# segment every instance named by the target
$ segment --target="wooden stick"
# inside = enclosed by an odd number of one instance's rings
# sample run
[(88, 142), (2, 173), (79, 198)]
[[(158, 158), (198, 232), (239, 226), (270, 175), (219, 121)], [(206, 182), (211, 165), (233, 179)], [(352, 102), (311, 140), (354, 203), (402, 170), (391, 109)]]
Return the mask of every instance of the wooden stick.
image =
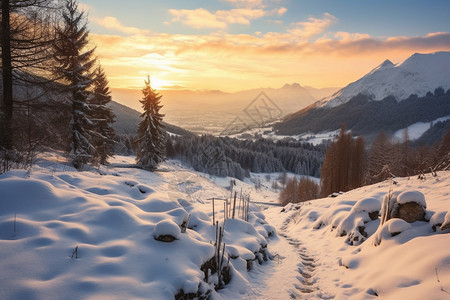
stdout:
[(216, 199), (212, 198), (212, 205), (213, 219), (213, 227), (215, 223), (215, 200)]

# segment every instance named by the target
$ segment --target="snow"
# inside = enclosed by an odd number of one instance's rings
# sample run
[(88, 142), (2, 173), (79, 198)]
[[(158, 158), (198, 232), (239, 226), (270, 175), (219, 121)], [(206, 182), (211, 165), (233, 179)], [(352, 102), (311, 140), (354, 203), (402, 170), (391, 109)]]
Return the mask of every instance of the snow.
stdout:
[(240, 133), (231, 135), (226, 135), (232, 138), (242, 139), (246, 140), (251, 139), (256, 139), (263, 138), (268, 140), (277, 141), (285, 139), (293, 139), (307, 142), (316, 145), (322, 144), (325, 140), (332, 140), (339, 134), (340, 130), (336, 130), (327, 132), (314, 133), (308, 132), (297, 135), (277, 135), (270, 124), (263, 127), (258, 127), (247, 130)]
[(181, 230), (179, 226), (174, 221), (168, 220), (164, 220), (158, 223), (157, 223), (153, 231), (153, 237), (156, 239), (160, 238), (161, 236), (165, 236), (169, 235), (175, 239), (179, 239), (181, 235)]
[(414, 202), (420, 205), (425, 208), (426, 208), (426, 204), (425, 197), (420, 191), (412, 190), (408, 190), (410, 191), (405, 191), (401, 193), (397, 196), (397, 203), (402, 204), (413, 202)]
[(425, 95), (428, 91), (433, 92), (437, 87), (442, 87), (445, 91), (450, 88), (450, 52), (437, 52), (429, 54), (415, 54), (399, 65), (395, 65), (387, 60), (363, 77), (340, 90), (331, 96), (325, 98), (318, 103), (319, 106), (332, 107), (338, 106), (347, 102), (353, 97), (359, 94), (364, 94), (373, 97), (373, 100), (382, 100), (388, 96), (393, 96), (399, 101), (407, 99), (410, 95), (415, 94), (420, 97)]
[(407, 130), (409, 140), (416, 140), (420, 138), (432, 125), (437, 123), (438, 122), (442, 122), (447, 120), (450, 119), (450, 116), (446, 116), (437, 119), (431, 122), (418, 122), (411, 125), (406, 128), (396, 131), (393, 136), (399, 141), (403, 141), (404, 137), (405, 130)]
[[(265, 211), (267, 221), (273, 225), (280, 224), (288, 240), (290, 245), (300, 244), (302, 251), (299, 255), (313, 257), (316, 266), (309, 283), (315, 283), (306, 287), (313, 289), (311, 293), (302, 293), (298, 288), (292, 288), (297, 294), (297, 299), (372, 299), (377, 295), (382, 299), (448, 299), (450, 291), (450, 262), (448, 253), (450, 229), (432, 231), (433, 224), (441, 224), (449, 209), (450, 172), (438, 172), (436, 179), (427, 173), (425, 180), (409, 178), (396, 178), (396, 184), (387, 181), (349, 191), (335, 198), (325, 198), (307, 202), (300, 205), (288, 205), (283, 213), (270, 208)], [(360, 213), (378, 208), (383, 198), (390, 191), (396, 197), (404, 194), (400, 198), (406, 199), (411, 198), (416, 200), (423, 194), (427, 204), (427, 214), (432, 215), (430, 222), (421, 222), (408, 223), (399, 219), (391, 219), (379, 227), (380, 219), (360, 223), (356, 221)], [(356, 246), (348, 243), (348, 235), (341, 236), (338, 232), (350, 218), (347, 229), (353, 230), (355, 225), (364, 224), (367, 235), (366, 240)], [(290, 252), (288, 249), (280, 250), (273, 244), (269, 244), (274, 255)], [(285, 279), (285, 289), (299, 284), (293, 280), (289, 285), (289, 280)], [(282, 297), (266, 297), (266, 299), (287, 299)]]
[[(278, 192), (270, 188), (271, 179), (264, 174), (253, 174), (244, 181), (236, 180), (235, 191), (252, 194), (248, 223), (239, 218), (224, 220), (224, 199), (230, 196), (230, 179), (211, 176), (184, 168), (176, 161), (168, 161), (153, 173), (131, 167), (135, 157), (115, 157), (110, 167), (77, 172), (55, 153), (47, 153), (37, 159), (37, 164), (30, 171), (14, 170), (0, 175), (0, 269), (8, 271), (0, 273), (0, 299), (171, 299), (182, 290), (186, 293), (210, 292), (210, 299), (372, 299), (378, 296), (382, 299), (447, 299), (450, 292), (449, 229), (442, 226), (450, 222), (449, 201), (450, 171), (439, 171), (436, 178), (426, 173), (425, 180), (402, 178), (362, 187), (339, 195), (283, 207), (276, 206)], [(389, 194), (399, 202), (413, 200), (421, 204), (425, 200), (430, 221), (407, 222), (392, 218), (380, 226), (380, 216), (369, 214), (380, 210), (383, 198)], [(225, 266), (228, 260), (232, 279), (222, 290), (213, 290), (218, 279), (216, 273), (206, 282), (200, 266), (214, 256), (216, 232), (210, 198), (214, 198), (214, 218), (224, 230)], [(159, 235), (172, 235), (177, 239), (170, 242), (154, 240)], [(184, 233), (179, 227), (189, 219)], [(262, 182), (255, 190), (256, 181)]]
[[(116, 157), (109, 169), (76, 172), (67, 166), (62, 157), (46, 154), (30, 172), (15, 170), (0, 175), (0, 269), (9, 271), (0, 274), (0, 299), (80, 299), (97, 298), (120, 299), (172, 299), (181, 289), (186, 293), (211, 290), (212, 296), (222, 300), (221, 291), (214, 291), (214, 274), (208, 284), (204, 280), (204, 274), (200, 266), (214, 256), (213, 242), (215, 231), (211, 219), (211, 203), (205, 200), (212, 193), (228, 193), (224, 188), (216, 186), (209, 180), (190, 170), (181, 170), (172, 164), (164, 164), (163, 168), (171, 170), (152, 173), (129, 167), (133, 162), (134, 157)], [(230, 248), (237, 249), (241, 260), (255, 258), (254, 252), (260, 251), (261, 245), (267, 246), (265, 227), (259, 223), (252, 224), (238, 220), (228, 220), (225, 225), (225, 241)], [(204, 195), (192, 193), (192, 189), (184, 190), (181, 184), (190, 184), (183, 175), (188, 175), (192, 183), (199, 186)], [(232, 259), (230, 264), (235, 273), (236, 282), (232, 284), (245, 291), (245, 283), (239, 283), (240, 273), (248, 270), (237, 270)], [(176, 239), (169, 242), (155, 240), (162, 235), (171, 235)], [(180, 227), (190, 216), (186, 232), (181, 231)], [(216, 217), (224, 213), (217, 206)], [(256, 223), (256, 212), (250, 212)]]

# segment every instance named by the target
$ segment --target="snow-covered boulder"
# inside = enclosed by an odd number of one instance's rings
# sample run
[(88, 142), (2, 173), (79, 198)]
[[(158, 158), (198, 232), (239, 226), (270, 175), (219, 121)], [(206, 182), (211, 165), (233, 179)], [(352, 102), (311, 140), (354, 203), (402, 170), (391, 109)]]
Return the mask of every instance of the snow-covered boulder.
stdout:
[(388, 193), (383, 199), (382, 212), (382, 216), (381, 225), (392, 218), (397, 218), (402, 219), (410, 223), (418, 221), (425, 221), (426, 209), (426, 203), (424, 195), (420, 191), (412, 190), (402, 191), (404, 192), (397, 191), (392, 193)]
[(398, 208), (394, 211), (393, 216), (395, 218), (399, 218), (404, 220), (410, 223), (417, 221), (425, 221), (425, 215), (426, 203), (424, 195), (418, 191), (412, 190), (410, 191), (405, 191), (399, 194), (397, 198)]
[(174, 221), (168, 220), (164, 220), (156, 224), (153, 231), (153, 235), (154, 239), (159, 241), (166, 242), (171, 242), (180, 238), (181, 233), (181, 229), (180, 228)]
[(374, 233), (374, 232), (379, 223), (376, 223), (374, 227), (370, 224), (366, 225), (366, 224), (378, 219), (378, 216), (381, 206), (380, 200), (374, 197), (369, 197), (357, 201), (345, 218), (341, 220), (341, 221), (337, 227), (338, 236), (347, 236), (346, 242), (351, 245), (357, 245), (364, 241), (369, 236)]
[(446, 230), (450, 228), (450, 212), (447, 212), (445, 216), (444, 222), (443, 223), (440, 228), (442, 230)]
[(439, 227), (440, 230), (440, 228), (443, 224), (444, 223), (447, 212), (443, 211), (439, 211), (441, 212), (435, 212), (431, 217), (429, 222), (432, 227), (433, 231), (436, 232)]
[(386, 240), (391, 238), (411, 228), (411, 224), (407, 222), (404, 220), (396, 218), (394, 218), (387, 221), (387, 222), (380, 226), (374, 235), (374, 245), (377, 246), (381, 244), (382, 240)]

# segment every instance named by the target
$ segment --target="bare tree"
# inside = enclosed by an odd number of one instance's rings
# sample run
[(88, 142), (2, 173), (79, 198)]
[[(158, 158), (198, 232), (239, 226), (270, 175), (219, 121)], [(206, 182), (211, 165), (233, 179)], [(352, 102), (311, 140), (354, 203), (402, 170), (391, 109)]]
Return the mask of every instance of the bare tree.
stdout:
[(350, 133), (345, 133), (345, 127), (342, 126), (340, 134), (337, 140), (331, 143), (326, 153), (324, 163), (321, 172), (321, 192), (322, 196), (326, 196), (332, 193), (342, 191), (347, 191), (351, 189), (359, 187), (362, 185), (365, 162), (364, 164), (365, 158), (364, 141), (362, 137), (358, 137), (355, 141)]

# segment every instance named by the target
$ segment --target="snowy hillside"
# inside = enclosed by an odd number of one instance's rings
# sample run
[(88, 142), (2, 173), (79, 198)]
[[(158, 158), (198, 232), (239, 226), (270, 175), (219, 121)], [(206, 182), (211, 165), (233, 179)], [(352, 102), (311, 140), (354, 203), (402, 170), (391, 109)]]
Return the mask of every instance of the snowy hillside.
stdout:
[[(183, 299), (183, 295), (211, 295), (218, 299), (231, 299), (226, 295), (244, 294), (247, 287), (244, 277), (251, 265), (271, 258), (267, 246), (269, 235), (274, 235), (274, 229), (263, 220), (264, 216), (250, 207), (249, 224), (238, 217), (243, 215), (238, 209), (235, 219), (227, 220), (220, 249), (214, 246), (217, 235), (212, 216), (212, 197), (225, 198), (230, 192), (196, 173), (171, 164), (164, 164), (160, 172), (152, 173), (134, 168), (126, 168), (134, 162), (134, 157), (118, 157), (109, 170), (79, 172), (66, 165), (63, 157), (52, 155), (40, 159), (31, 172), (11, 171), (0, 175), (0, 291), (0, 299), (173, 299), (176, 294)], [(215, 270), (216, 261), (212, 260), (217, 252), (223, 259), (224, 274), (221, 281), (227, 283), (231, 274), (230, 289), (215, 291), (214, 287), (218, 285), (218, 274)], [(223, 201), (217, 200), (215, 204), (215, 218), (223, 229)], [(223, 185), (230, 185), (225, 177)], [(182, 232), (183, 223), (188, 227)], [(170, 242), (170, 236), (176, 239)]]
[(387, 60), (363, 77), (340, 90), (331, 96), (325, 98), (318, 103), (319, 106), (334, 107), (346, 103), (353, 97), (362, 94), (369, 96), (374, 100), (382, 100), (389, 96), (393, 96), (399, 101), (406, 99), (411, 95), (415, 94), (420, 97), (425, 95), (429, 91), (433, 92), (436, 88), (441, 87), (445, 90), (450, 89), (450, 52), (438, 52), (430, 54), (415, 54), (399, 65), (394, 65), (391, 61)]
[[(132, 167), (134, 157), (116, 157), (110, 167), (78, 173), (67, 165), (63, 157), (52, 153), (40, 157), (31, 171), (13, 170), (0, 175), (0, 270), (0, 299), (175, 299), (191, 299), (195, 296), (207, 296), (211, 299), (446, 299), (450, 297), (450, 229), (445, 229), (450, 222), (449, 208), (450, 172), (439, 172), (436, 178), (427, 173), (425, 179), (399, 178), (347, 192), (335, 198), (326, 198), (283, 207), (276, 206), (278, 194), (269, 187), (278, 174), (254, 174), (244, 181), (235, 180), (234, 190), (251, 196), (249, 223), (242, 220), (242, 210), (237, 210), (235, 219), (225, 221), (222, 247), (225, 270), (220, 280), (227, 283), (223, 289), (214, 290), (219, 280), (218, 273), (214, 272), (217, 234), (213, 219), (224, 225), (224, 202), (221, 198), (229, 198), (230, 179), (207, 175), (184, 168), (176, 160), (165, 163), (154, 174)], [(390, 192), (394, 194), (412, 190), (416, 192), (403, 195), (425, 195), (419, 202), (426, 201), (426, 221), (408, 223), (393, 219), (379, 227), (380, 217), (369, 212), (380, 209), (383, 197)], [(214, 213), (211, 198), (215, 198)]]
[[(450, 172), (438, 172), (438, 177), (433, 177), (428, 173), (423, 181), (416, 178), (396, 178), (395, 183), (391, 180), (347, 192), (335, 198), (326, 198), (312, 201), (299, 205), (289, 204), (282, 213), (274, 209), (265, 211), (266, 219), (279, 230), (278, 234), (285, 237), (290, 244), (299, 250), (298, 257), (302, 260), (298, 265), (298, 281), (293, 283), (291, 293), (299, 299), (444, 299), (450, 299), (450, 200), (448, 192), (450, 191)], [(423, 193), (426, 203), (426, 221), (408, 223), (400, 219), (392, 219), (380, 226), (380, 218), (371, 219), (368, 212), (381, 210), (383, 196), (390, 192), (394, 195), (403, 192), (407, 195)], [(272, 253), (278, 253), (277, 244), (271, 244)], [(262, 289), (261, 296), (266, 291)]]

